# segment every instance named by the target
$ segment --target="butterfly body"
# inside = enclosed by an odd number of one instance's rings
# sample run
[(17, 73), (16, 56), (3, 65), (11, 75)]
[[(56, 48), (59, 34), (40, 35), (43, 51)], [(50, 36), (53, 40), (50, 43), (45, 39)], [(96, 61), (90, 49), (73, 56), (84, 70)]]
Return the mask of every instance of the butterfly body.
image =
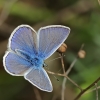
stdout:
[(7, 50), (3, 58), (3, 64), (6, 71), (10, 74), (14, 76), (22, 76), (32, 84), (41, 90), (45, 91), (50, 92), (53, 90), (51, 82), (48, 75), (44, 69), (43, 66), (45, 65), (44, 60), (45, 60), (53, 54), (66, 39), (68, 37), (70, 30), (70, 28), (64, 26), (58, 25), (54, 25), (43, 27), (38, 30), (38, 32), (36, 32), (33, 28), (28, 25), (20, 25), (13, 31), (9, 39), (8, 44), (8, 52)]
[(18, 55), (25, 59), (29, 62), (30, 62), (32, 66), (36, 66), (38, 69), (38, 67), (42, 67), (44, 62), (43, 59), (44, 58), (40, 58), (42, 57), (37, 54), (33, 55), (35, 54), (31, 54), (18, 49), (17, 48), (16, 52)]

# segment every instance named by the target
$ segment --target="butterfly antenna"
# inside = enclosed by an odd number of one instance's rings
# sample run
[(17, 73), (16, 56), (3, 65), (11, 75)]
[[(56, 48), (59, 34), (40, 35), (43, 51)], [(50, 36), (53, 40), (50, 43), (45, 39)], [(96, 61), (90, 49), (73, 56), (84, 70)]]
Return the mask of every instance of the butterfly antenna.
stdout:
[(61, 68), (56, 72), (58, 73), (63, 69)]
[(59, 79), (54, 75), (53, 75), (56, 80), (59, 81)]
[[(58, 82), (59, 80), (54, 74), (53, 76)], [(44, 67), (47, 68), (49, 71), (49, 67)]]
[[(61, 56), (49, 61), (47, 62), (50, 62), (56, 60), (65, 56), (66, 55), (61, 55)], [(44, 67), (46, 65), (45, 69), (46, 67), (49, 71), (49, 67), (46, 66), (49, 66), (44, 63)], [(59, 81), (59, 79), (54, 75), (53, 75), (56, 80)], [(61, 68), (58, 72), (61, 70), (62, 70)]]
[[(56, 80), (59, 81), (59, 79), (57, 77), (53, 75)], [(57, 73), (61, 71), (62, 69), (61, 67), (57, 72)]]
[[(53, 75), (56, 80), (59, 81), (59, 79), (54, 75)], [(60, 72), (62, 69), (61, 67), (61, 69), (56, 72)]]
[(56, 58), (49, 61), (48, 62), (48, 63), (52, 61), (54, 61), (61, 58), (65, 56), (66, 55), (62, 55), (62, 56)]

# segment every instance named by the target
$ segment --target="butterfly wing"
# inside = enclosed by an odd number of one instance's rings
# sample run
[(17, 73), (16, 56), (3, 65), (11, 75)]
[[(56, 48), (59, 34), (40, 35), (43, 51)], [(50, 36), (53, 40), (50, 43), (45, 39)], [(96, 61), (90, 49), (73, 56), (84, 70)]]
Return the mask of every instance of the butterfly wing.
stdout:
[(38, 46), (37, 35), (35, 31), (36, 30), (32, 30), (34, 29), (27, 25), (21, 25), (17, 27), (12, 33), (9, 39), (8, 49), (9, 48), (11, 48), (11, 50), (16, 51), (14, 50), (19, 49), (27, 52), (31, 54), (33, 54), (37, 53)]
[(40, 28), (38, 32), (39, 38), (39, 50), (40, 56), (41, 54), (43, 58), (46, 59), (52, 55), (60, 46), (66, 39), (68, 37), (70, 30), (70, 28), (64, 26), (58, 25), (51, 25), (53, 26), (49, 26), (41, 28)]
[(52, 87), (51, 81), (50, 80), (45, 70), (42, 68), (36, 69), (38, 68), (33, 67), (29, 72), (24, 75), (26, 76), (24, 76), (26, 80), (27, 80), (35, 86), (41, 90), (45, 91), (50, 92), (53, 90)]
[[(12, 33), (9, 39), (8, 47), (8, 51), (5, 54), (3, 58), (3, 63), (6, 70), (6, 71), (12, 75), (16, 75), (19, 76), (24, 75), (25, 72), (31, 67), (31, 63), (28, 61), (26, 61), (28, 60), (23, 58), (27, 57), (25, 58), (29, 57), (26, 55), (26, 53), (30, 55), (28, 56), (32, 55), (35, 56), (37, 52), (38, 46), (37, 35), (36, 33), (30, 26), (26, 25), (21, 25), (17, 27)], [(19, 55), (22, 54), (21, 56)]]
[(32, 67), (31, 63), (21, 57), (15, 53), (10, 51), (6, 52), (6, 53), (4, 57), (3, 56), (3, 61), (4, 67), (7, 72), (12, 75), (19, 76), (23, 76), (26, 71), (30, 68), (31, 65)]

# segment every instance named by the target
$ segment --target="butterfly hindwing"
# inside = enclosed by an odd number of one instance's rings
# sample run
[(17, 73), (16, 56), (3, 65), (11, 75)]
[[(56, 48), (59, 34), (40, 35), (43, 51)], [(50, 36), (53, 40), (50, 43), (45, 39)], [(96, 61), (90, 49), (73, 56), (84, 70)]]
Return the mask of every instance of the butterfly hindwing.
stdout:
[(13, 52), (9, 51), (7, 52), (6, 53), (4, 57), (4, 60), (3, 61), (5, 70), (12, 75), (19, 76), (23, 76), (24, 74), (31, 66), (30, 62), (28, 62), (28, 61), (24, 59), (20, 56)]
[(26, 76), (24, 76), (26, 80), (27, 80), (34, 85), (40, 89), (44, 91), (46, 91), (51, 92), (52, 90), (52, 85), (47, 73), (46, 72), (43, 68), (36, 69), (38, 68), (33, 67), (29, 72), (24, 75)]

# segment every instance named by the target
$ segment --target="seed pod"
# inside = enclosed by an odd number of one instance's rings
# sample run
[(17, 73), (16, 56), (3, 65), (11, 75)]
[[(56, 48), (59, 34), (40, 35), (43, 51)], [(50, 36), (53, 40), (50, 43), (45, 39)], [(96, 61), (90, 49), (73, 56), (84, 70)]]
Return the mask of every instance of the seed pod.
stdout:
[(62, 53), (66, 52), (67, 48), (67, 46), (64, 42), (57, 50), (57, 52)]
[(83, 50), (80, 50), (78, 53), (79, 58), (85, 58), (86, 54), (87, 53)]

